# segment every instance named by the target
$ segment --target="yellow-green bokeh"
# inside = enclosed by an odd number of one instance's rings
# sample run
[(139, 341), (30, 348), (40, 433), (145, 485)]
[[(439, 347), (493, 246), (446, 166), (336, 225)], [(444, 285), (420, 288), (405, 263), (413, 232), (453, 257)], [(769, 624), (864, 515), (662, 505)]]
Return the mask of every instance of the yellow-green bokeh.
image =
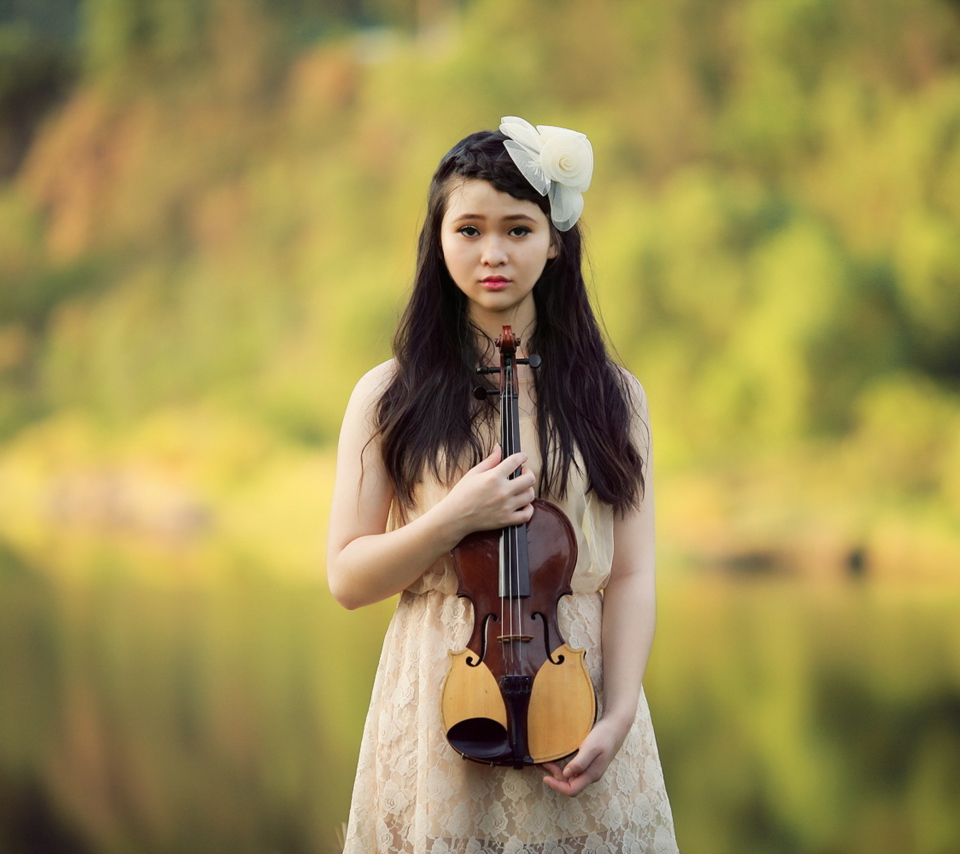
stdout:
[(649, 0), (416, 0), (13, 0), (0, 4), (0, 543), (0, 853), (18, 851), (46, 825), (50, 851), (80, 852), (325, 851), (345, 813), (358, 734), (388, 605), (347, 615), (324, 589), (323, 544), (339, 419), (356, 378), (389, 355), (393, 327), (410, 281), (428, 179), (439, 158), (459, 137), (511, 114), (588, 132), (598, 159), (585, 210), (590, 286), (616, 352), (647, 388), (653, 412), (662, 569), (661, 628), (647, 684), (684, 851), (953, 854), (959, 847), (957, 583), (960, 537), (960, 12), (947, 0)]

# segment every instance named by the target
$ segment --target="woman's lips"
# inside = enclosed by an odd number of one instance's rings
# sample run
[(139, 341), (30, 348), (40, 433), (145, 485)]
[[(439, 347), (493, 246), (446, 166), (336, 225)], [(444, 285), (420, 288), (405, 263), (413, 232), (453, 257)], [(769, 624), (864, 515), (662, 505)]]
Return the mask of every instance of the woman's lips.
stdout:
[(484, 288), (488, 290), (503, 290), (510, 282), (510, 280), (504, 277), (495, 276), (497, 277), (489, 277), (481, 280), (481, 283)]

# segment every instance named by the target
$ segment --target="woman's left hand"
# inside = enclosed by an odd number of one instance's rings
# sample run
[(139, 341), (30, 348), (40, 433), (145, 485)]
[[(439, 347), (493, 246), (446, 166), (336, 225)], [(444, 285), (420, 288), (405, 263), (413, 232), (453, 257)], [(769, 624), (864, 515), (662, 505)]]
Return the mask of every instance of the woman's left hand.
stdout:
[(584, 740), (578, 751), (563, 768), (552, 761), (541, 766), (549, 773), (543, 778), (546, 784), (558, 792), (575, 798), (589, 785), (601, 777), (621, 747), (629, 728), (629, 724), (625, 727), (608, 720), (600, 719)]

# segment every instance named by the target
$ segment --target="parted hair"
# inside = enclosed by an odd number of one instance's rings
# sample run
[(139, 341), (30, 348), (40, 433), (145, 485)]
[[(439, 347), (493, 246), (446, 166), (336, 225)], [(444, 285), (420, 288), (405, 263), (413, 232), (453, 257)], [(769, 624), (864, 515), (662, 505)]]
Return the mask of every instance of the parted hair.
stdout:
[[(549, 219), (549, 202), (524, 179), (506, 151), (502, 132), (482, 131), (462, 139), (442, 159), (431, 181), (426, 217), (419, 238), (415, 282), (394, 339), (395, 375), (378, 400), (376, 420), (384, 461), (401, 505), (411, 507), (424, 472), (431, 471), (440, 481), (453, 481), (465, 462), (473, 466), (491, 450), (482, 446), (497, 409), (492, 404), (476, 400), (472, 392), (478, 384), (476, 370), (494, 345), (469, 319), (467, 299), (448, 274), (441, 250), (440, 230), (451, 188), (461, 180), (486, 180), (497, 190), (538, 205)], [(523, 349), (540, 356), (543, 364), (533, 372), (537, 405), (536, 425), (542, 463), (538, 493), (544, 498), (565, 496), (571, 467), (582, 461), (590, 490), (621, 513), (638, 504), (644, 490), (644, 461), (631, 432), (640, 416), (636, 409), (637, 392), (629, 387), (633, 380), (610, 360), (590, 302), (582, 272), (582, 235), (579, 224), (562, 233), (551, 225), (558, 255), (549, 261), (533, 290), (536, 317), (535, 328)]]

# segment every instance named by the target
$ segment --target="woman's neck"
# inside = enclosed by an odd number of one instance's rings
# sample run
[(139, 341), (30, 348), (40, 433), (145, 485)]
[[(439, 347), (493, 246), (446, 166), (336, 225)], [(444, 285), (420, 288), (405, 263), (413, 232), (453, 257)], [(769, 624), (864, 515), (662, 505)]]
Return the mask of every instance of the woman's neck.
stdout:
[[(502, 335), (503, 327), (509, 325), (520, 342), (520, 350), (525, 353), (527, 345), (535, 327), (535, 316), (534, 312), (512, 313), (508, 314), (504, 312), (492, 313), (470, 311), (470, 323), (493, 343)], [(495, 363), (500, 358), (494, 351), (493, 356)], [(480, 340), (480, 350), (484, 349), (484, 341)]]

